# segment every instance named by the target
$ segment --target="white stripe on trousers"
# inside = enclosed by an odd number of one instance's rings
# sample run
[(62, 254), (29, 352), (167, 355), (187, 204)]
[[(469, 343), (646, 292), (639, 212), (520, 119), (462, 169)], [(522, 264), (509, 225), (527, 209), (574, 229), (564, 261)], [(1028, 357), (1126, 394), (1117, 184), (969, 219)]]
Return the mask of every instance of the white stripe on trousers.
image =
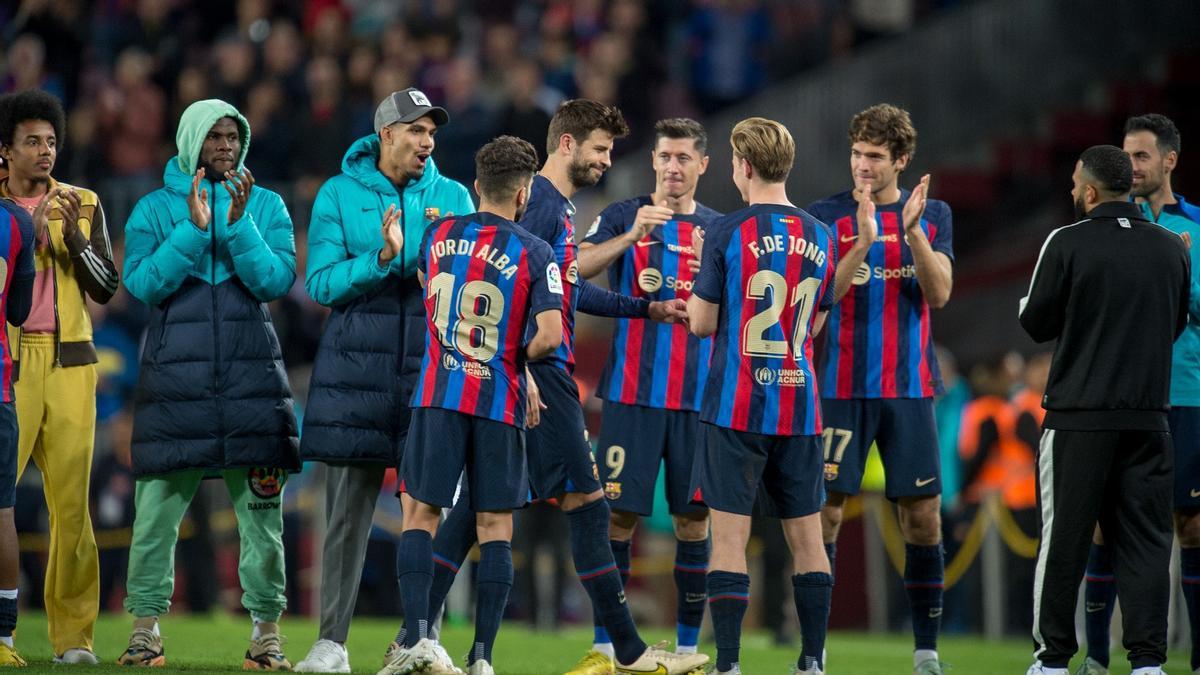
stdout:
[(1038, 646), (1033, 656), (1036, 660), (1046, 648), (1041, 634), (1040, 625), (1042, 596), (1054, 517), (1053, 453), (1055, 430), (1045, 429), (1039, 445), (1038, 462), (1042, 525), (1041, 537), (1035, 570), (1033, 596), (1033, 638)]

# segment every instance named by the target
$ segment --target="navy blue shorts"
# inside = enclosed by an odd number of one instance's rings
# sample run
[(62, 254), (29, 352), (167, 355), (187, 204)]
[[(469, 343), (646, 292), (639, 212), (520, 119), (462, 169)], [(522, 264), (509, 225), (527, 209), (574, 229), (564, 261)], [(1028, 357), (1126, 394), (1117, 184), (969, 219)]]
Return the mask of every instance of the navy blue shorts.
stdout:
[(455, 493), (464, 470), (469, 488), (469, 503), (473, 511), (504, 511), (522, 507), (527, 503), (528, 485), (525, 457), (524, 431), (510, 425), (456, 411), (438, 408), (414, 408), (401, 468), (402, 490), (421, 502), (447, 508), (453, 506)]
[(527, 431), (527, 446), (530, 480), (535, 495), (540, 499), (556, 498), (568, 492), (590, 494), (600, 488), (598, 470), (588, 443), (578, 388), (572, 377), (563, 369), (547, 363), (531, 363), (528, 367), (539, 388), (541, 397), (547, 408), (541, 411), (540, 424)]
[(826, 498), (822, 478), (822, 444), (820, 436), (776, 436), (737, 431), (705, 423), (704, 428), (704, 445), (696, 460), (692, 481), (691, 498), (693, 503), (702, 504), (714, 510), (750, 516), (756, 514), (755, 505), (761, 491), (771, 504), (770, 515), (784, 519), (803, 517), (819, 512)]
[(0, 509), (11, 508), (15, 505), (15, 489), (17, 477), (17, 468), (19, 449), (18, 423), (14, 402), (0, 402)]
[(904, 497), (937, 495), (941, 493), (940, 460), (932, 397), (916, 399), (822, 399), (822, 408), (826, 490), (851, 495), (858, 494), (869, 450), (873, 441), (877, 444), (885, 472), (887, 498), (894, 500)]
[(703, 508), (690, 503), (689, 489), (694, 461), (700, 445), (700, 433), (698, 412), (663, 409), (604, 401), (598, 451), (604, 490), (612, 509), (648, 516), (652, 514), (655, 488), (660, 465), (665, 462), (666, 492), (670, 514), (702, 512)]
[(1168, 414), (1169, 423), (1175, 455), (1174, 508), (1191, 510), (1200, 509), (1200, 407), (1172, 406)]

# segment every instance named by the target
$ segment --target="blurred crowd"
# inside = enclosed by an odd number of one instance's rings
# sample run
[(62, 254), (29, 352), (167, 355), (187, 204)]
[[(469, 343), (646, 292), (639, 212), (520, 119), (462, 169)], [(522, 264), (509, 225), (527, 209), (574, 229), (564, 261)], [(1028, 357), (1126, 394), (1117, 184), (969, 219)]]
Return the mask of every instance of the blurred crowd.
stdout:
[(114, 223), (122, 223), (131, 202), (154, 186), (165, 160), (173, 154), (174, 125), (189, 102), (210, 97), (225, 99), (243, 110), (254, 131), (248, 162), (264, 185), (281, 190), (301, 214), (323, 180), (339, 170), (343, 153), (352, 140), (371, 131), (371, 112), (387, 93), (415, 85), (448, 110), (456, 122), (440, 132), (435, 158), (443, 174), (471, 184), (474, 150), (499, 130), (525, 138), (541, 149), (549, 117), (562, 99), (581, 96), (620, 106), (634, 133), (616, 151), (637, 147), (659, 117), (704, 115), (752, 96), (770, 83), (843, 54), (870, 37), (909, 30), (917, 16), (950, 0), (487, 0), (306, 0), (288, 3), (271, 0), (24, 0), (0, 5), (0, 93), (38, 86), (61, 97), (69, 111), (68, 132), (57, 172), (62, 179), (99, 189)]
[[(844, 55), (866, 41), (910, 30), (920, 16), (955, 3), (945, 0), (305, 0), (22, 0), (0, 4), (0, 93), (41, 87), (63, 99), (69, 118), (54, 174), (58, 179), (95, 189), (105, 206), (117, 264), (122, 264), (124, 219), (138, 198), (160, 185), (162, 168), (174, 151), (175, 126), (185, 106), (202, 98), (220, 98), (237, 105), (251, 123), (248, 163), (260, 183), (283, 194), (294, 217), (298, 276), (292, 291), (271, 307), (297, 403), (301, 408), (326, 310), (310, 300), (303, 288), (308, 208), (323, 181), (340, 171), (342, 156), (353, 140), (372, 132), (372, 112), (387, 93), (416, 85), (449, 111), (453, 122), (439, 131), (434, 157), (442, 174), (471, 185), (474, 150), (499, 132), (521, 136), (544, 153), (546, 126), (559, 101), (579, 95), (620, 106), (634, 133), (615, 147), (617, 155), (639, 147), (662, 116), (704, 116), (746, 99), (775, 82)], [(138, 352), (148, 310), (122, 289), (107, 306), (91, 305), (99, 362), (98, 419), (92, 500), (102, 565), (102, 608), (120, 609), (134, 484), (129, 468), (131, 416), (128, 408), (137, 380)], [(516, 547), (520, 565), (513, 611), (543, 625), (585, 615), (573, 575), (565, 574), (565, 524), (556, 510), (533, 507), (520, 515)], [(181, 539), (178, 596), (182, 606), (202, 611), (220, 603), (236, 572), (236, 537), (223, 491), (204, 487), (194, 503)], [(985, 443), (960, 449), (960, 431), (973, 398), (1012, 389), (1016, 376), (989, 384), (972, 373), (970, 380), (948, 376), (943, 464), (962, 480), (948, 480), (947, 509), (960, 509), (996, 486), (974, 486), (994, 475)], [(287, 536), (290, 601), (295, 611), (310, 611), (314, 552), (317, 469), (308, 468), (288, 484)], [(395, 604), (393, 539), (399, 527), (394, 484), (384, 484), (359, 607), (364, 612), (390, 613)], [(40, 602), (47, 519), (37, 471), (28, 471), (19, 487), (17, 515), (30, 591), (22, 595), (30, 603)], [(653, 522), (639, 551), (654, 554)], [(670, 532), (669, 518), (662, 519), (658, 532)]]

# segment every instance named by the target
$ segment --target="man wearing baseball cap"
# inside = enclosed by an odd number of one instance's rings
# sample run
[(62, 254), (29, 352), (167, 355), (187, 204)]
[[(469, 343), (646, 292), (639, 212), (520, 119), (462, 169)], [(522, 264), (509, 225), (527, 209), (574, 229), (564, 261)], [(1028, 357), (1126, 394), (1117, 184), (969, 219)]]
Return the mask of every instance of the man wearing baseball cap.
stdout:
[(466, 186), (440, 175), (431, 156), (436, 130), (449, 122), (449, 114), (414, 87), (392, 93), (379, 104), (374, 117), (375, 132), (354, 142), (344, 156), (341, 173), (323, 184), (313, 205), (308, 237), (307, 291), (317, 302), (332, 309), (315, 361), (302, 430), (301, 458), (326, 463), (326, 536), (323, 553), (319, 639), (295, 669), (304, 672), (350, 672), (346, 641), (360, 582), (373, 514), (387, 468), (399, 466), (410, 419), (409, 405), (424, 352), (425, 314), (416, 263), (419, 244), (427, 224), (443, 216), (476, 211)]

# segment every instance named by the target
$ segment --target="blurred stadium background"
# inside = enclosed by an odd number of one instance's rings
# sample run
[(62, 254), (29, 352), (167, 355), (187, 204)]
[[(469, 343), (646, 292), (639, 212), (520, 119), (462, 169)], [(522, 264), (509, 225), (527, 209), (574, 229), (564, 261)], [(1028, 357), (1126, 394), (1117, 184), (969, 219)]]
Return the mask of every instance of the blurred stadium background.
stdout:
[[(291, 293), (272, 307), (300, 408), (326, 310), (309, 300), (302, 286), (308, 212), (318, 186), (337, 171), (351, 140), (370, 132), (375, 103), (392, 90), (417, 85), (453, 116), (438, 136), (434, 158), (443, 173), (470, 185), (474, 150), (499, 132), (521, 135), (542, 150), (548, 118), (560, 100), (583, 95), (620, 106), (634, 132), (616, 145), (614, 166), (601, 186), (579, 195), (577, 222), (582, 230), (608, 202), (652, 190), (648, 145), (656, 118), (681, 115), (701, 118), (711, 135), (712, 164), (697, 193), (702, 202), (723, 211), (740, 206), (728, 176), (727, 133), (735, 120), (753, 114), (779, 119), (793, 131), (799, 149), (788, 187), (799, 205), (848, 187), (846, 124), (853, 113), (875, 102), (889, 101), (910, 110), (920, 136), (909, 178), (932, 171), (932, 194), (952, 205), (955, 217), (956, 285), (950, 305), (935, 314), (935, 336), (944, 348), (948, 394), (939, 404), (949, 590), (944, 625), (947, 634), (1028, 636), (1028, 570), (1036, 543), (1037, 518), (1027, 504), (1006, 502), (1004, 484), (961, 485), (961, 467), (974, 456), (972, 401), (983, 394), (1006, 398), (1044, 379), (1044, 361), (1013, 318), (1044, 234), (1071, 220), (1070, 171), (1079, 150), (1096, 143), (1119, 143), (1125, 117), (1154, 110), (1172, 117), (1187, 140), (1200, 130), (1200, 11), (1194, 1), (1036, 0), (13, 0), (0, 1), (0, 92), (40, 87), (64, 99), (70, 118), (54, 175), (97, 190), (105, 206), (120, 265), (123, 220), (136, 199), (159, 185), (180, 111), (196, 98), (219, 97), (240, 107), (254, 129), (248, 162), (260, 182), (284, 194), (295, 221), (298, 279)], [(132, 509), (132, 480), (128, 470), (131, 400), (146, 309), (122, 291), (107, 307), (92, 307), (102, 359), (92, 500), (101, 551), (103, 608), (120, 612)], [(897, 527), (876, 473), (843, 534), (831, 627), (842, 630), (901, 631), (908, 611), (893, 567), (903, 559)], [(519, 570), (509, 615), (540, 629), (589, 620), (586, 598), (570, 572), (565, 523), (555, 509), (537, 505), (519, 514), (515, 549)], [(192, 506), (178, 553), (176, 612), (237, 611), (236, 528), (223, 487), (206, 485)], [(288, 482), (287, 539), (291, 615), (313, 614), (322, 537), (320, 466), (310, 466)], [(753, 539), (754, 606), (747, 620), (781, 644), (794, 643), (797, 629), (785, 585), (788, 552), (774, 523), (763, 522)], [(641, 622), (665, 625), (673, 621), (670, 524), (664, 509), (638, 533), (630, 598)], [(400, 527), (393, 481), (382, 491), (358, 608), (362, 615), (392, 615), (397, 607), (393, 545)], [(36, 612), (45, 562), (47, 517), (36, 469), (21, 482), (17, 508), (23, 563), (22, 599)], [(579, 378), (595, 432), (600, 403), (590, 396), (608, 346), (607, 321), (581, 320)], [(1173, 184), (1185, 196), (1200, 192), (1200, 167), (1185, 147)], [(462, 620), (470, 588), (460, 583), (452, 600), (451, 621)], [(1173, 647), (1187, 638), (1174, 620)]]

